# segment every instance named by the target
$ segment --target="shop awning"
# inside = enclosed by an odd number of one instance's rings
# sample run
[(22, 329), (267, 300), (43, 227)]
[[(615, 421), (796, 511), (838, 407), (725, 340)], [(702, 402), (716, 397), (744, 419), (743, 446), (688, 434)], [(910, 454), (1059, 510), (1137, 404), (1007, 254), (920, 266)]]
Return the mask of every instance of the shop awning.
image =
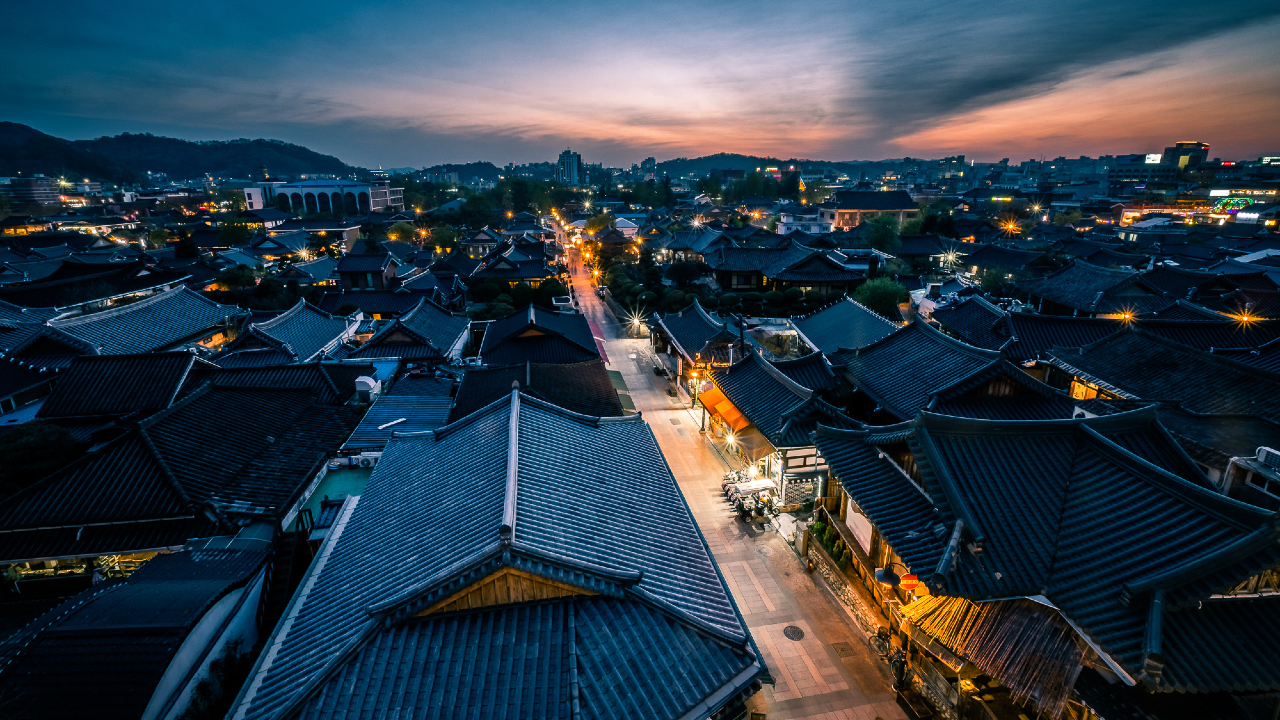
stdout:
[(718, 388), (714, 387), (699, 394), (699, 400), (708, 411), (717, 416), (727, 425), (736, 432), (746, 427), (750, 423), (747, 419), (725, 396)]

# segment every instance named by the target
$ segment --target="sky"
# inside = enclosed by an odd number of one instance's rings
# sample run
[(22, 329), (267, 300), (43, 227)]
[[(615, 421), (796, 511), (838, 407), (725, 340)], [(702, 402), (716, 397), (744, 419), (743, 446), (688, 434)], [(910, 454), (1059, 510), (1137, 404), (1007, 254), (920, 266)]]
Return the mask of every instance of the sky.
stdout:
[(137, 131), (197, 140), (267, 137), (300, 144), (360, 166), (400, 167), (487, 160), (499, 165), (552, 160), (567, 146), (582, 153), (584, 161), (626, 167), (651, 155), (660, 160), (724, 152), (837, 161), (963, 154), (978, 161), (1158, 151), (1180, 139), (1210, 142), (1212, 156), (1241, 160), (1280, 152), (1280, 5), (1272, 0), (1233, 2), (1079, 2), (862, 0), (619, 2), (599, 1), (337, 2), (102, 3), (8, 0), (0, 41), (0, 116), (70, 140)]

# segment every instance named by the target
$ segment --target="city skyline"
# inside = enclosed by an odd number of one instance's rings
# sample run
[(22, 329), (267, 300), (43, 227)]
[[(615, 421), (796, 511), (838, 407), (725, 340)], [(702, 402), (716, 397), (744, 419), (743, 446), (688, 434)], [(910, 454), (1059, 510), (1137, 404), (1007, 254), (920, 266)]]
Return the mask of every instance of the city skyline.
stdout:
[(1280, 7), (1255, 1), (1208, 25), (1190, 19), (1209, 8), (1204, 3), (1107, 5), (1076, 2), (1048, 9), (1012, 4), (868, 8), (813, 1), (801, 12), (758, 3), (605, 7), (571, 3), (542, 6), (494, 2), (467, 6), (317, 5), (306, 11), (263, 6), (250, 17), (236, 7), (210, 7), (193, 16), (168, 8), (124, 19), (94, 7), (21, 5), (10, 11), (17, 27), (59, 27), (59, 34), (20, 33), (0, 53), (7, 66), (25, 68), (0, 80), (0, 116), (61, 137), (80, 139), (127, 132), (148, 132), (195, 140), (265, 137), (301, 144), (354, 165), (396, 167), (487, 160), (500, 164), (551, 161), (568, 145), (586, 161), (627, 166), (650, 154), (662, 159), (726, 152), (841, 161), (965, 154), (976, 161), (1157, 151), (1179, 139), (1211, 142), (1214, 157), (1244, 158), (1280, 151), (1274, 118), (1280, 110), (1280, 50), (1270, 39), (1280, 27)]

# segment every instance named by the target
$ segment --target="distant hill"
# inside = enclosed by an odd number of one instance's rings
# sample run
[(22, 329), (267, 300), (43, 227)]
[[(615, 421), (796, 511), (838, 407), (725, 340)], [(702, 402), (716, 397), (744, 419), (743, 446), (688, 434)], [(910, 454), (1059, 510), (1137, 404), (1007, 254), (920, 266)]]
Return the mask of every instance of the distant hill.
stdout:
[(68, 141), (48, 135), (23, 124), (0, 121), (0, 176), (30, 176), (38, 174), (75, 179), (87, 178), (119, 183), (142, 182), (146, 176), (125, 163), (111, 157), (100, 155), (78, 147)]
[(657, 163), (657, 173), (677, 176), (693, 173), (704, 175), (713, 169), (753, 171), (757, 168), (774, 167), (785, 169), (793, 165), (808, 172), (824, 171), (829, 169), (850, 174), (855, 177), (861, 172), (869, 172), (880, 163), (893, 161), (859, 161), (843, 162), (792, 158), (788, 159), (743, 155), (732, 153), (718, 153), (713, 155), (694, 158), (677, 158)]
[(208, 175), (245, 179), (257, 178), (264, 165), (273, 176), (293, 178), (306, 174), (350, 175), (361, 171), (332, 156), (320, 154), (304, 147), (274, 140), (189, 141), (146, 134), (124, 134), (91, 140), (69, 141), (48, 135), (25, 125), (0, 121), (0, 176), (44, 174), (119, 183), (146, 182), (146, 172), (164, 172), (170, 179), (181, 180), (198, 178)]
[(72, 142), (75, 147), (125, 163), (140, 171), (164, 172), (172, 179), (190, 179), (207, 175), (245, 179), (258, 177), (264, 165), (273, 176), (295, 178), (304, 174), (348, 175), (360, 171), (332, 156), (320, 154), (305, 147), (276, 140), (244, 139), (225, 141), (189, 141), (146, 134), (127, 134)]

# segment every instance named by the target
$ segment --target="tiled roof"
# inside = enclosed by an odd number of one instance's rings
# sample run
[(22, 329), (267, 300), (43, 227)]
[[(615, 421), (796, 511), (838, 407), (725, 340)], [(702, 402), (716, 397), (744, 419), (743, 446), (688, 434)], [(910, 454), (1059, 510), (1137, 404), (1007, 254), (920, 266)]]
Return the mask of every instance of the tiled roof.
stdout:
[(269, 320), (253, 323), (225, 349), (224, 353), (231, 353), (252, 335), (269, 346), (286, 353), (296, 362), (308, 362), (319, 358), (336, 347), (342, 339), (354, 329), (354, 322), (342, 317), (336, 317), (311, 305), (304, 300), (300, 300), (293, 308)]
[(133, 355), (78, 356), (58, 377), (58, 383), (37, 414), (39, 419), (121, 416), (136, 412), (161, 410), (176, 401), (194, 366), (216, 369), (213, 365), (186, 351)]
[(1076, 405), (1068, 395), (1041, 382), (1005, 360), (999, 360), (952, 384), (933, 393), (927, 409), (937, 414), (993, 420), (1044, 420), (1071, 418)]
[(766, 361), (754, 350), (746, 358), (727, 368), (715, 368), (711, 374), (716, 386), (726, 397), (774, 447), (804, 447), (812, 445), (809, 436), (819, 422), (832, 426), (853, 426), (854, 422), (845, 416), (836, 408), (818, 398), (811, 389), (798, 384), (773, 364)]
[(967, 266), (974, 266), (985, 269), (994, 269), (998, 268), (1013, 271), (1021, 270), (1038, 261), (1048, 261), (1048, 256), (1042, 252), (1026, 251), (995, 245), (988, 244), (975, 247), (960, 262)]
[(433, 430), (444, 425), (448, 421), (452, 400), (447, 396), (428, 397), (411, 395), (392, 395), (381, 397), (371, 405), (357, 427), (342, 446), (343, 450), (372, 449), (381, 450), (388, 442), (395, 432), (415, 432)]
[(197, 381), (188, 384), (192, 390), (206, 380), (215, 377), (221, 387), (249, 388), (274, 388), (304, 390), (308, 392), (320, 403), (326, 405), (343, 405), (355, 395), (355, 380), (362, 376), (377, 377), (376, 366), (351, 362), (313, 362), (302, 364), (283, 364), (229, 369), (224, 367), (212, 374), (196, 373)]
[(450, 418), (456, 421), (508, 395), (517, 381), (522, 392), (570, 411), (598, 417), (616, 417), (624, 415), (622, 405), (602, 360), (597, 359), (578, 363), (532, 363), (501, 368), (483, 368), (471, 369), (464, 375), (457, 392)]
[(122, 354), (151, 352), (170, 346), (224, 325), (229, 321), (245, 314), (239, 307), (214, 302), (185, 286), (180, 286), (133, 303), (99, 312), (48, 322), (51, 326), (91, 344), (103, 354)]
[(908, 419), (927, 406), (932, 395), (939, 390), (968, 377), (999, 359), (999, 353), (974, 347), (948, 337), (925, 323), (917, 320), (886, 338), (857, 350), (842, 350), (831, 357), (832, 365), (838, 368), (856, 387), (878, 403), (881, 408), (900, 419)]
[(896, 324), (853, 300), (846, 297), (834, 303), (806, 315), (793, 317), (791, 321), (807, 344), (825, 354), (829, 355), (841, 348), (861, 348), (887, 337), (899, 328)]
[(1004, 349), (1005, 356), (1018, 362), (1037, 358), (1056, 346), (1077, 347), (1097, 341), (1115, 332), (1124, 325), (1118, 320), (1098, 318), (1079, 318), (1018, 312), (1008, 313), (1007, 322), (1008, 331), (1013, 339)]
[(1184, 409), (1204, 414), (1227, 414), (1252, 415), (1280, 421), (1280, 405), (1274, 401), (1280, 394), (1280, 375), (1237, 363), (1222, 357), (1194, 350), (1140, 329), (1117, 332), (1082, 348), (1058, 348), (1050, 351), (1050, 361), (1067, 371), (1098, 379), (1134, 397), (1150, 400), (1180, 400)]
[(531, 305), (524, 309), (490, 323), (484, 334), (479, 354), (486, 365), (504, 366), (535, 362), (581, 362), (599, 358), (599, 351), (585, 316), (577, 313), (558, 313)]
[[(927, 515), (904, 475), (880, 486), (849, 455), (872, 467), (865, 436), (820, 430), (818, 445), (860, 507), (890, 507), (882, 534), (935, 594), (979, 600), (1042, 595), (1133, 679), (1141, 675), (1148, 629), (1179, 647), (1175, 660), (1166, 650), (1162, 690), (1273, 689), (1280, 686), (1280, 665), (1257, 666), (1253, 653), (1218, 652), (1224, 637), (1258, 632), (1248, 643), (1265, 647), (1280, 627), (1270, 621), (1249, 627), (1251, 616), (1214, 615), (1215, 624), (1202, 626), (1204, 606), (1227, 608), (1237, 599), (1213, 600), (1211, 596), (1280, 561), (1276, 514), (1233, 500), (1167, 472), (1109, 438), (1152, 427), (1152, 412), (1140, 411), (1102, 418), (1030, 422), (964, 420), (926, 414), (909, 425), (908, 441), (926, 494), (937, 513), (928, 527), (921, 527)], [(937, 554), (937, 549), (956, 529), (962, 520), (960, 552)], [(1151, 623), (1151, 594), (1163, 591), (1163, 622)], [(1125, 549), (1122, 554), (1090, 552), (1100, 543)], [(1187, 459), (1170, 440), (1160, 450)], [(1215, 627), (1220, 634), (1213, 636), (1195, 627)], [(918, 517), (915, 525), (898, 522), (898, 518)], [(962, 549), (971, 542), (981, 553)]]
[(142, 262), (105, 265), (73, 262), (65, 260), (60, 268), (37, 282), (23, 283), (0, 288), (0, 300), (24, 307), (37, 308), (67, 308), (101, 300), (163, 287), (182, 281), (189, 274), (179, 271), (171, 271), (148, 267)]
[[(123, 533), (153, 532), (161, 520), (179, 524), (184, 532), (207, 526), (202, 507), (225, 507), (238, 502), (263, 509), (268, 516), (279, 517), (320, 467), (326, 453), (335, 450), (357, 424), (360, 411), (356, 408), (319, 406), (310, 390), (231, 389), (207, 386), (139, 424), (130, 432), (0, 503), (0, 545), (0, 558), (58, 557), (147, 550), (158, 546), (118, 546)], [(104, 536), (75, 529), (91, 524), (113, 531)], [(217, 442), (209, 442), (210, 419), (217, 417)]]
[[(82, 592), (36, 620), (4, 645), (5, 662), (0, 668), (0, 680), (10, 697), (6, 712), (22, 717), (131, 719), (141, 717), (167, 670), (192, 630), (216, 602), (251, 580), (266, 560), (266, 551), (232, 550), (195, 550), (155, 556), (127, 579), (107, 582)], [(66, 692), (67, 683), (74, 683), (78, 692)]]
[(364, 290), (351, 292), (327, 292), (322, 295), (317, 307), (326, 313), (333, 313), (346, 304), (356, 305), (363, 312), (370, 315), (399, 315), (413, 310), (430, 293), (408, 290)]
[(468, 329), (471, 321), (464, 316), (456, 316), (423, 298), (416, 307), (385, 326), (348, 357), (399, 357), (403, 359), (444, 358)]
[(931, 317), (945, 329), (957, 335), (968, 344), (990, 350), (1000, 350), (1012, 340), (1004, 330), (1006, 313), (983, 298), (976, 296), (971, 296), (959, 302), (949, 304), (934, 310)]
[(1152, 320), (1139, 322), (1137, 326), (1151, 333), (1190, 347), (1202, 350), (1252, 349), (1265, 346), (1280, 338), (1280, 320), (1262, 320), (1246, 323), (1239, 322), (1221, 316), (1218, 322), (1198, 320), (1181, 321), (1175, 320)]
[(678, 351), (690, 362), (727, 362), (729, 358), (729, 349), (731, 345), (737, 348), (737, 356), (741, 356), (741, 343), (739, 338), (727, 328), (727, 324), (713, 317), (705, 311), (696, 299), (690, 306), (681, 311), (660, 316), (657, 321), (676, 346)]
[[(434, 432), (395, 438), (389, 443), (362, 496), (344, 510), (285, 621), (271, 638), (231, 715), (238, 720), (300, 715), (305, 718), (365, 717), (397, 708), (496, 718), (575, 717), (570, 688), (578, 683), (581, 718), (618, 717), (619, 712), (671, 719), (692, 711), (705, 717), (719, 706), (714, 699), (746, 690), (762, 670), (744, 624), (647, 425), (640, 417), (596, 420), (514, 393), (465, 419)], [(497, 605), (416, 619), (412, 616), (480, 580), (507, 568), (571, 587), (571, 595), (540, 605)], [(651, 511), (645, 523), (611, 524), (606, 538), (597, 519), (610, 513), (621, 493), (641, 494)], [(566, 488), (572, 493), (575, 512), (563, 512)], [(469, 657), (466, 673), (447, 659)], [(384, 683), (381, 678), (403, 678), (410, 683)], [(629, 709), (643, 698), (643, 710)]]
[(350, 253), (343, 256), (338, 263), (337, 272), (341, 273), (348, 272), (381, 272), (390, 264), (400, 265), (389, 252), (381, 253)]
[(328, 279), (333, 275), (337, 265), (337, 261), (327, 255), (308, 262), (296, 263), (290, 266), (290, 270), (298, 271), (309, 276), (315, 281), (324, 281)]
[(801, 358), (787, 361), (771, 361), (772, 366), (790, 379), (800, 385), (811, 390), (820, 391), (832, 390), (836, 388), (836, 377), (823, 353), (815, 352)]
[(0, 300), (0, 324), (31, 323), (40, 323), (55, 317), (60, 313), (56, 310), (45, 308), (29, 308), (16, 305)]
[(1080, 260), (1074, 260), (1061, 269), (1043, 277), (1018, 281), (1018, 286), (1035, 298), (1042, 298), (1075, 310), (1092, 313), (1113, 313), (1128, 309), (1140, 313), (1151, 312), (1173, 304), (1173, 299), (1163, 298), (1148, 291), (1139, 284), (1142, 274), (1133, 270), (1116, 270), (1095, 266)]

